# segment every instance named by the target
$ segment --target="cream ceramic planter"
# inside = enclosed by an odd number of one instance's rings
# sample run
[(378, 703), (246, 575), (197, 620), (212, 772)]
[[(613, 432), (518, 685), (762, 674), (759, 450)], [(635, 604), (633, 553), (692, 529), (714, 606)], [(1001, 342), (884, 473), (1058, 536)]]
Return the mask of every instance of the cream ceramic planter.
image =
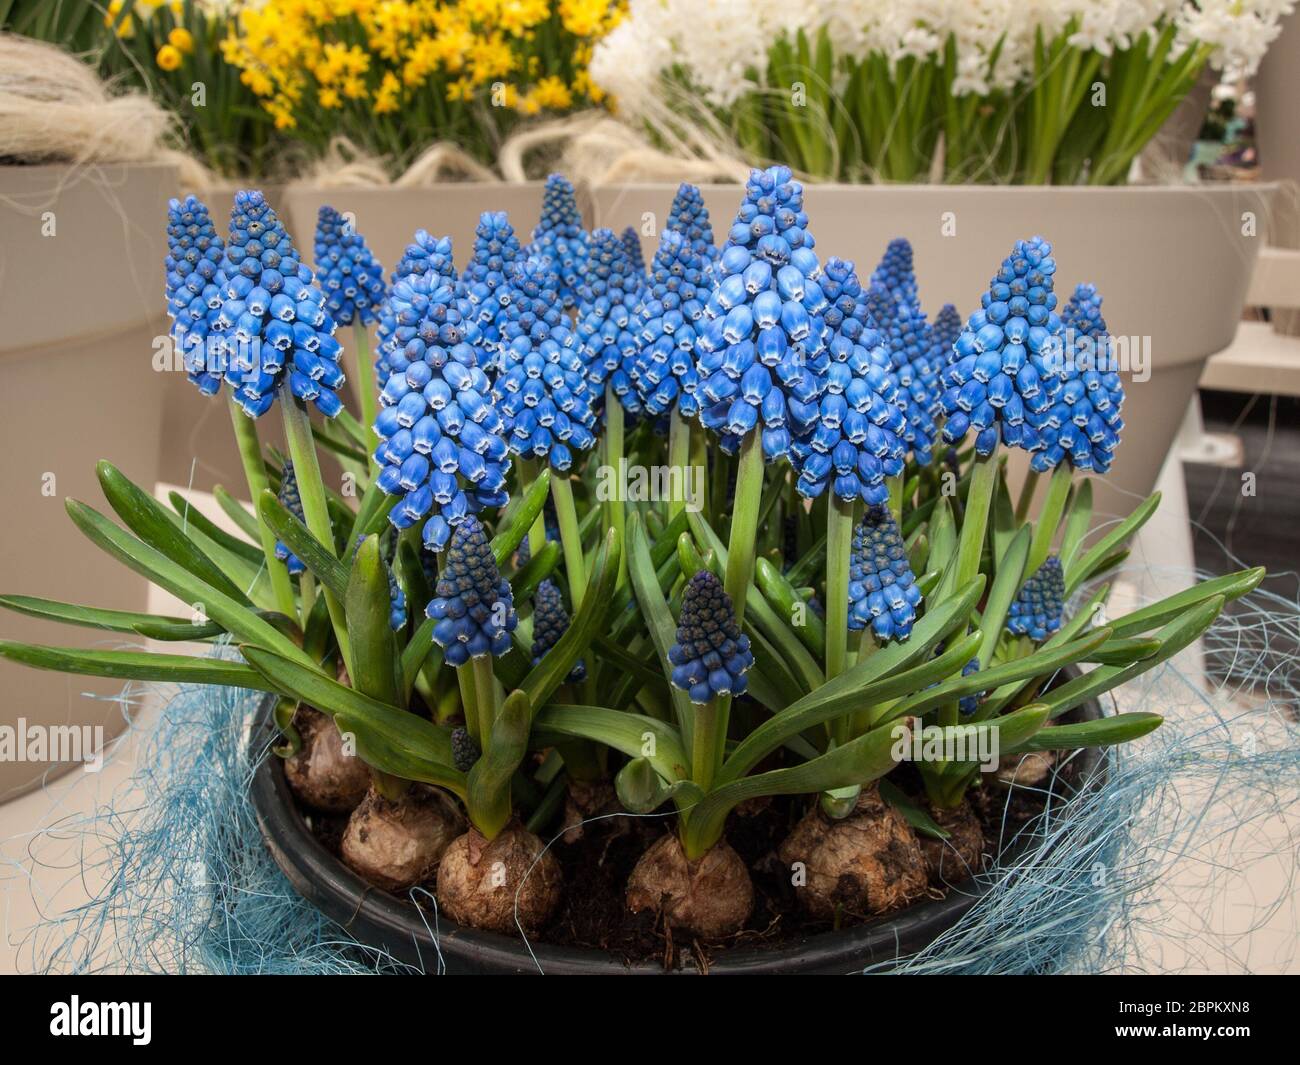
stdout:
[[(0, 590), (131, 610), (146, 608), (147, 583), (89, 543), (66, 517), (63, 500), (73, 496), (101, 505), (94, 463), (107, 457), (147, 488), (152, 488), (159, 471), (162, 404), (167, 377), (185, 377), (154, 370), (155, 338), (167, 332), (164, 297), (165, 210), (178, 182), (174, 167), (157, 165), (0, 168), (0, 434), (0, 497), (5, 500), (4, 532), (0, 542)], [(86, 695), (113, 695), (122, 683), (32, 670), (0, 661), (0, 724), (103, 726), (106, 738), (125, 727), (121, 707)], [(38, 643), (104, 645), (104, 635), (6, 613), (0, 619), (0, 636)], [(69, 768), (66, 762), (0, 761), (0, 802), (34, 786), (45, 774)]]
[[(808, 185), (805, 202), (819, 254), (855, 260), (861, 274), (870, 274), (891, 238), (904, 235), (913, 243), (921, 303), (931, 318), (944, 302), (953, 302), (964, 318), (975, 308), (993, 273), (1018, 238), (1039, 234), (1052, 241), (1058, 265), (1057, 288), (1063, 304), (1078, 282), (1095, 282), (1104, 298), (1104, 315), (1113, 332), (1141, 346), (1150, 374), (1126, 375), (1125, 439), (1104, 486), (1097, 484), (1099, 512), (1124, 513), (1153, 488), (1207, 359), (1233, 342), (1260, 242), (1265, 234), (1273, 187), (1045, 187)], [(592, 224), (620, 230), (628, 224), (656, 231), (666, 220), (675, 185), (632, 185), (597, 188), (592, 193)], [(717, 185), (702, 188), (718, 242), (724, 239), (740, 198), (739, 186)], [(648, 258), (657, 240), (644, 237)]]

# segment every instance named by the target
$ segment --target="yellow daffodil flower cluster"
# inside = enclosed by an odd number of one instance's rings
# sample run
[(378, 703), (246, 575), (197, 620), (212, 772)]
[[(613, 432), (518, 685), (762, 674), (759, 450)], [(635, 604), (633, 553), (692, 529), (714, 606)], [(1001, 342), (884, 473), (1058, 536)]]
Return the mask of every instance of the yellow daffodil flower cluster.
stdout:
[(338, 132), (397, 156), (425, 141), (447, 136), (473, 140), (475, 125), (485, 145), (493, 143), (520, 116), (558, 113), (601, 101), (602, 93), (590, 82), (587, 69), (594, 44), (622, 18), (626, 0), (253, 0), (239, 5), (220, 47), (225, 61), (239, 69), (241, 81), (257, 96), (277, 127), (311, 139)]

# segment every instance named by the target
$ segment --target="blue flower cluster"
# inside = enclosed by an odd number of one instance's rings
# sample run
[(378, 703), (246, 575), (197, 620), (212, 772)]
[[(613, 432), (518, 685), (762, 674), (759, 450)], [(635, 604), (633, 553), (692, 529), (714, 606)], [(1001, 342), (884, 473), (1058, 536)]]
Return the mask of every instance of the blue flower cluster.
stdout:
[(848, 624), (850, 629), (861, 630), (870, 626), (878, 641), (906, 640), (910, 635), (922, 598), (909, 562), (904, 543), (896, 523), (886, 508), (870, 508), (854, 531), (850, 559)]
[(880, 262), (870, 278), (869, 286), (879, 285), (885, 289), (895, 301), (904, 303), (914, 310), (920, 311), (918, 288), (914, 270), (914, 251), (908, 239), (899, 237), (890, 241)]
[(817, 279), (821, 272), (803, 209), (803, 189), (786, 166), (751, 171), (742, 205), (714, 270), (719, 282), (706, 303), (706, 321), (697, 342), (703, 424), (720, 435), (723, 449), (734, 450), (741, 438), (762, 424), (762, 448), (768, 461), (789, 456), (794, 438), (808, 432), (816, 421), (821, 387), (817, 360), (824, 355), (825, 329), (821, 316), (828, 302)]
[(358, 321), (363, 325), (368, 325), (377, 319), (386, 294), (382, 268), (373, 255), (364, 238), (355, 229), (352, 223), (331, 206), (323, 205), (319, 212), (315, 243), (315, 254), (318, 282), (326, 294), (328, 310), (337, 323), (345, 325)]
[(1006, 623), (1007, 631), (1018, 636), (1028, 635), (1035, 641), (1045, 640), (1060, 628), (1065, 595), (1064, 572), (1058, 557), (1050, 555), (1025, 583), (1016, 599), (1009, 608)]
[(271, 407), (283, 382), (297, 399), (313, 403), (326, 417), (334, 417), (343, 406), (336, 392), (345, 380), (339, 361), (342, 348), (334, 338), (335, 322), (324, 306), (324, 294), (314, 285), (312, 271), (301, 261), (285, 229), (259, 190), (236, 192), (223, 265), (223, 303), (213, 326), (227, 334), (229, 361), (226, 378), (235, 390), (235, 399), (248, 415), (258, 418)]
[(620, 238), (628, 268), (639, 284), (644, 285), (646, 281), (646, 264), (639, 234), (633, 226), (628, 226), (623, 231)]
[(435, 595), (426, 609), (427, 616), (436, 621), (433, 638), (444, 650), (444, 661), (453, 666), (462, 666), (472, 658), (503, 655), (511, 649), (510, 634), (518, 624), (510, 584), (499, 573), (492, 550), (482, 526), (476, 519), (470, 518), (457, 526), (446, 555), (444, 570), (437, 583)]
[(684, 417), (695, 417), (700, 411), (698, 391), (699, 378), (694, 352), (707, 295), (704, 261), (682, 234), (670, 229), (664, 231), (652, 265), (651, 282), (639, 310), (639, 350), (631, 376), (647, 411), (656, 416), (668, 413), (674, 404)]
[(587, 265), (580, 294), (577, 334), (582, 358), (586, 365), (594, 405), (601, 409), (606, 385), (610, 386), (625, 408), (639, 413), (641, 401), (631, 378), (639, 349), (637, 313), (642, 301), (643, 282), (629, 263), (623, 243), (610, 229), (602, 228), (593, 232)]
[(696, 186), (682, 182), (674, 196), (665, 229), (679, 233), (686, 239), (689, 247), (700, 259), (703, 269), (707, 270), (718, 257), (718, 250), (715, 246), (711, 222), (700, 191)]
[(222, 304), (221, 287), (224, 281), (221, 269), (225, 247), (211, 220), (208, 208), (192, 195), (183, 200), (169, 200), (167, 227), (168, 253), (164, 263), (168, 312), (173, 320), (171, 335), (182, 357), (190, 380), (207, 396), (219, 392), (226, 365), (224, 343), (213, 325)]
[[(304, 512), (292, 461), (286, 461), (283, 466), (280, 484), (277, 494), (278, 501), (286, 510), (300, 521), (305, 522)], [(299, 574), (305, 570), (305, 565), (287, 546), (277, 539), (274, 550), (276, 558), (285, 563), (289, 574)]]
[(433, 273), (450, 284), (456, 280), (451, 238), (447, 237), (435, 238), (422, 228), (415, 233), (414, 242), (408, 245), (392, 274), (389, 295), (380, 307), (375, 362), (378, 381), (385, 382), (392, 369), (388, 356), (396, 347), (405, 345), (412, 337), (418, 324), (418, 317), (406, 322), (400, 321), (392, 297), (392, 291), (398, 283), (411, 277)]
[(740, 632), (731, 600), (717, 577), (710, 570), (700, 570), (685, 586), (675, 642), (669, 651), (669, 661), (672, 666), (671, 681), (674, 687), (687, 692), (693, 704), (706, 704), (719, 695), (742, 695), (747, 689), (747, 674), (754, 661), (748, 637)]
[(500, 332), (497, 320), (501, 313), (502, 301), (508, 299), (508, 270), (522, 255), (520, 244), (505, 212), (483, 212), (477, 227), (472, 255), (461, 276), (464, 295), (471, 308), (469, 315), (478, 327), (484, 349), (494, 356), (500, 339)]
[(885, 504), (889, 494), (883, 478), (901, 473), (905, 456), (906, 421), (897, 399), (898, 388), (879, 332), (869, 324), (860, 299), (861, 287), (852, 263), (833, 257), (826, 262), (821, 287), (830, 304), (822, 317), (831, 336), (828, 346), (829, 362), (825, 375), (825, 390), (818, 403), (820, 416), (806, 436), (796, 439), (793, 445), (794, 466), (798, 473), (796, 488), (803, 496), (818, 497), (830, 484), (837, 497), (846, 500), (862, 499), (869, 505)]
[[(981, 700), (987, 692), (978, 692), (963, 696), (959, 700), (959, 713), (963, 716), (969, 716), (975, 713)], [(961, 677), (967, 677), (979, 672), (980, 668), (979, 658), (971, 658), (962, 669)]]
[(1075, 469), (1092, 470), (1104, 475), (1109, 469), (1124, 425), (1121, 416), (1124, 392), (1106, 324), (1100, 313), (1101, 298), (1094, 285), (1080, 283), (1062, 315), (1067, 351), (1062, 363), (1063, 384), (1039, 426), (1039, 449), (1031, 458), (1031, 469), (1042, 472), (1055, 468), (1064, 459)]
[(554, 172), (546, 179), (539, 225), (534, 230), (527, 256), (550, 259), (559, 278), (558, 293), (565, 309), (576, 304), (588, 253), (588, 238), (582, 224), (573, 186), (563, 175)]
[(935, 417), (939, 404), (939, 381), (931, 360), (932, 336), (924, 317), (914, 304), (897, 298), (881, 284), (873, 283), (862, 296), (866, 312), (875, 322), (883, 337), (891, 368), (899, 385), (897, 401), (904, 413), (906, 425), (904, 436), (908, 447), (920, 465), (927, 465), (931, 460), (931, 451), (937, 432)]
[(963, 329), (960, 315), (953, 304), (947, 303), (942, 306), (931, 326), (932, 350), (932, 365), (941, 378), (943, 371), (954, 360), (954, 346)]
[(506, 502), (506, 474), (509, 465), (503, 422), (491, 400), (491, 386), (482, 368), (483, 353), (475, 344), (474, 326), (463, 319), (452, 286), (436, 270), (412, 275), (395, 286), (390, 299), (400, 324), (395, 337), (410, 333), (409, 341), (390, 350), (391, 372), (380, 393), (381, 408), (373, 428), (380, 441), (374, 457), (381, 467), (376, 483), (386, 493), (403, 496), (390, 513), (390, 522), (401, 530), (422, 521), (422, 540), (428, 551), (442, 551), (454, 527), (485, 507), (500, 507)]
[(568, 327), (557, 292), (558, 278), (551, 261), (531, 259), (513, 264), (509, 275), (508, 298), (498, 322), (501, 334), (497, 375), (492, 394), (504, 422), (507, 445), (514, 454), (545, 459), (558, 471), (567, 471), (571, 466), (573, 448), (583, 452), (593, 447), (595, 418), (586, 379), (586, 368), (579, 354), (576, 337)]
[(948, 443), (959, 443), (971, 428), (976, 429), (976, 451), (983, 456), (991, 455), (1000, 441), (1034, 451), (1039, 447), (1038, 427), (1052, 406), (1062, 381), (1055, 367), (1060, 361), (1062, 324), (1057, 314), (1053, 278), (1057, 266), (1051, 255), (1051, 245), (1039, 237), (1019, 241), (982, 298), (982, 307), (971, 315), (954, 348), (954, 358), (944, 371), (942, 403), (947, 417), (943, 436)]
[[(552, 649), (568, 629), (570, 620), (564, 606), (560, 590), (551, 580), (544, 580), (539, 585), (534, 595), (532, 663), (538, 665), (544, 656)], [(586, 678), (586, 664), (579, 658), (566, 678), (572, 682), (580, 682)]]

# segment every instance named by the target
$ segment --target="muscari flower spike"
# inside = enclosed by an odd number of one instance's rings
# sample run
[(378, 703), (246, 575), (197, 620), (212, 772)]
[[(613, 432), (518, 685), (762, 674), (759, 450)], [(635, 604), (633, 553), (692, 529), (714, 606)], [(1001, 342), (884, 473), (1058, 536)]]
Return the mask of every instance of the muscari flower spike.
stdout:
[[(969, 716), (975, 713), (981, 700), (987, 692), (976, 692), (959, 698), (959, 713), (963, 716)], [(963, 678), (979, 672), (980, 668), (979, 658), (972, 658), (964, 666), (961, 674)]]
[(931, 326), (932, 350), (931, 363), (936, 372), (941, 375), (943, 370), (954, 358), (954, 345), (962, 330), (962, 321), (953, 303), (945, 303), (941, 308)]
[(502, 300), (509, 300), (508, 270), (522, 255), (520, 244), (505, 212), (483, 212), (477, 227), (472, 255), (461, 276), (464, 295), (471, 307), (470, 315), (479, 328), (484, 348), (494, 354), (501, 336), (497, 320), (502, 312)]
[(457, 280), (450, 237), (434, 238), (426, 231), (422, 229), (415, 233), (413, 243), (407, 245), (403, 255), (393, 271), (387, 296), (379, 308), (375, 362), (377, 380), (382, 384), (392, 371), (387, 355), (394, 347), (405, 345), (418, 325), (418, 319), (404, 323), (400, 321), (392, 299), (392, 291), (398, 283), (412, 276), (422, 276), (431, 272), (449, 283)]
[(1040, 237), (1019, 241), (982, 297), (982, 308), (973, 313), (955, 344), (953, 360), (943, 372), (944, 440), (958, 444), (972, 427), (976, 430), (975, 449), (980, 456), (991, 455), (1000, 441), (1034, 452), (1040, 445), (1038, 430), (1063, 383), (1053, 366), (1060, 361), (1062, 324), (1057, 314), (1053, 280), (1056, 267), (1049, 244)]
[(898, 383), (897, 402), (904, 414), (906, 427), (904, 435), (908, 448), (921, 465), (931, 462), (931, 452), (937, 432), (935, 416), (939, 406), (940, 387), (936, 369), (931, 363), (932, 336), (923, 314), (908, 302), (897, 300), (880, 284), (874, 283), (862, 295), (866, 315), (875, 323), (883, 338), (891, 369)]
[(459, 726), (452, 730), (450, 739), (454, 767), (462, 772), (468, 773), (481, 756), (481, 747), (465, 727)]
[(173, 320), (171, 335), (180, 352), (190, 380), (207, 396), (219, 392), (226, 365), (225, 353), (220, 331), (213, 327), (222, 303), (221, 290), (224, 279), (221, 269), (225, 248), (211, 220), (208, 208), (193, 195), (183, 200), (169, 200), (167, 229), (168, 253), (165, 259), (165, 291), (169, 314)]
[(906, 420), (898, 400), (898, 389), (880, 333), (871, 325), (860, 301), (861, 288), (852, 263), (833, 257), (826, 262), (821, 285), (830, 304), (822, 317), (832, 337), (828, 343), (829, 363), (824, 378), (824, 391), (818, 403), (819, 417), (806, 435), (795, 440), (793, 447), (797, 491), (814, 499), (830, 485), (838, 498), (846, 500), (862, 499), (870, 506), (885, 504), (889, 495), (884, 478), (902, 473), (906, 452)]
[(698, 390), (699, 380), (694, 351), (707, 293), (704, 277), (705, 262), (680, 232), (665, 229), (652, 264), (651, 282), (639, 310), (639, 349), (631, 376), (647, 411), (656, 416), (669, 412), (675, 403), (679, 413), (688, 418), (696, 416), (700, 409)]
[(559, 278), (559, 294), (565, 309), (575, 306), (588, 253), (588, 236), (583, 228), (573, 186), (563, 175), (554, 172), (546, 180), (539, 224), (534, 230), (531, 244), (528, 250), (528, 257), (548, 258), (553, 262)]
[(703, 266), (707, 268), (717, 259), (719, 252), (715, 245), (710, 218), (700, 190), (694, 185), (682, 183), (676, 193), (671, 205), (665, 229), (679, 233), (687, 240), (690, 250), (700, 257)]
[(601, 408), (607, 382), (626, 409), (635, 413), (641, 410), (640, 398), (631, 378), (640, 348), (637, 313), (642, 301), (643, 282), (629, 262), (622, 242), (609, 228), (594, 230), (580, 295), (577, 336), (591, 389), (593, 404)]
[(700, 570), (687, 583), (678, 622), (676, 641), (669, 650), (672, 686), (688, 693), (692, 703), (705, 704), (720, 695), (742, 695), (747, 689), (747, 673), (754, 661), (748, 638), (740, 632), (731, 600), (716, 575), (707, 570)]
[[(564, 607), (560, 590), (551, 580), (544, 580), (539, 585), (534, 595), (532, 663), (537, 666), (569, 628), (570, 619)], [(572, 682), (583, 681), (586, 676), (585, 664), (581, 659), (576, 662), (567, 679)]]
[(646, 264), (639, 234), (634, 226), (628, 226), (623, 231), (620, 238), (627, 264), (635, 277), (644, 285), (646, 277)]
[(803, 190), (786, 166), (751, 171), (744, 199), (714, 270), (718, 282), (705, 306), (706, 319), (696, 345), (704, 426), (718, 432), (723, 450), (735, 451), (741, 438), (761, 425), (762, 450), (769, 461), (790, 455), (793, 439), (808, 432), (819, 414), (817, 403), (822, 384), (819, 373), (824, 357), (825, 327), (821, 317), (827, 303), (818, 279), (821, 271), (803, 209)]
[(885, 508), (870, 508), (854, 531), (850, 558), (848, 627), (856, 631), (870, 626), (877, 640), (883, 642), (891, 639), (906, 640), (910, 634), (922, 596), (909, 562), (904, 543), (896, 522)]
[(259, 190), (236, 192), (223, 265), (222, 307), (213, 325), (227, 333), (229, 365), (225, 376), (235, 390), (234, 397), (248, 416), (259, 417), (271, 408), (282, 384), (299, 400), (312, 403), (327, 417), (334, 417), (343, 407), (336, 391), (346, 379), (339, 364), (342, 348), (334, 336), (335, 322), (325, 307), (323, 292), (313, 284), (313, 273), (300, 259), (284, 227)]
[(1042, 472), (1055, 468), (1062, 461), (1068, 461), (1073, 468), (1105, 474), (1109, 469), (1124, 425), (1121, 416), (1124, 392), (1106, 324), (1100, 313), (1101, 298), (1093, 284), (1079, 284), (1061, 317), (1069, 352), (1062, 361), (1062, 385), (1039, 427), (1040, 449), (1031, 457), (1031, 469)]
[[(285, 461), (282, 471), (280, 484), (277, 494), (278, 501), (286, 510), (300, 521), (306, 522), (293, 465), (291, 461)], [(276, 558), (285, 563), (289, 574), (299, 574), (305, 570), (305, 565), (287, 546), (277, 539), (274, 550)]]
[(510, 584), (499, 573), (490, 544), (481, 524), (475, 518), (469, 518), (455, 528), (446, 556), (444, 570), (437, 583), (435, 596), (426, 609), (427, 616), (436, 621), (433, 638), (444, 650), (445, 661), (453, 666), (463, 665), (472, 658), (503, 655), (511, 649), (510, 634), (518, 624)]
[(917, 285), (914, 270), (914, 255), (912, 246), (906, 238), (899, 237), (890, 241), (880, 262), (870, 278), (870, 285), (882, 285), (896, 301), (905, 303), (914, 310), (920, 310)]
[(1027, 635), (1036, 641), (1045, 640), (1060, 629), (1065, 595), (1065, 588), (1063, 570), (1058, 557), (1053, 555), (1048, 557), (1034, 574), (1026, 581), (1017, 598), (1010, 606), (1006, 621), (1006, 629), (1015, 636)]
[(595, 444), (595, 417), (586, 378), (586, 368), (579, 354), (576, 336), (568, 327), (557, 291), (558, 277), (551, 261), (531, 259), (513, 264), (509, 277), (509, 299), (499, 323), (501, 334), (497, 376), (493, 385), (493, 398), (503, 419), (506, 443), (513, 454), (546, 459), (555, 470), (566, 471), (572, 465), (573, 450), (586, 451)]
[(424, 547), (437, 553), (446, 545), (452, 529), (486, 507), (501, 507), (507, 502), (506, 475), (509, 466), (504, 423), (492, 401), (491, 384), (482, 368), (483, 353), (476, 343), (475, 327), (463, 319), (452, 285), (434, 270), (421, 275), (411, 275), (394, 287), (391, 301), (401, 323), (394, 339), (411, 334), (405, 345), (392, 347), (388, 357), (392, 370), (380, 393), (381, 408), (373, 429), (381, 441), (374, 455), (381, 468), (376, 483), (386, 493), (403, 497), (390, 512), (389, 521), (400, 530), (421, 522)]
[(352, 223), (331, 206), (323, 205), (319, 212), (315, 241), (315, 254), (318, 282), (326, 294), (327, 308), (337, 323), (347, 325), (358, 322), (366, 326), (377, 320), (386, 292), (382, 267), (373, 255), (364, 238), (355, 229)]

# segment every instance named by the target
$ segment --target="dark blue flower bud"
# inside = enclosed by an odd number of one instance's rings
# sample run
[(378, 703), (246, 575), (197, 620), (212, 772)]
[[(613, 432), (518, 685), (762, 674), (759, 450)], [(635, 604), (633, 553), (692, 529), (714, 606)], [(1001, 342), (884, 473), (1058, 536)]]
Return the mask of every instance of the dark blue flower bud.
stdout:
[(877, 640), (882, 642), (892, 639), (906, 640), (916, 619), (916, 611), (922, 601), (897, 524), (886, 508), (870, 508), (854, 532), (850, 558), (848, 624), (851, 629), (860, 630), (870, 626)]
[[(552, 649), (568, 629), (570, 619), (564, 607), (561, 592), (551, 580), (544, 580), (539, 585), (534, 596), (532, 661), (534, 665), (539, 664), (544, 656)], [(568, 681), (578, 682), (586, 678), (586, 669), (583, 660), (578, 660), (568, 675)]]
[(320, 208), (315, 243), (315, 255), (318, 281), (326, 296), (326, 306), (336, 322), (347, 325), (359, 320), (364, 326), (376, 321), (386, 292), (381, 266), (374, 257), (365, 240), (343, 216), (331, 206), (325, 205)]
[(463, 292), (471, 307), (469, 315), (478, 325), (484, 348), (494, 357), (500, 342), (499, 317), (504, 314), (503, 301), (509, 300), (507, 271), (523, 257), (520, 245), (505, 212), (484, 212), (478, 223), (472, 256), (461, 276)]
[(444, 650), (445, 661), (453, 666), (463, 665), (472, 658), (504, 655), (511, 647), (510, 634), (518, 624), (510, 585), (499, 573), (492, 550), (481, 524), (475, 518), (467, 518), (456, 527), (445, 557), (444, 568), (437, 583), (435, 596), (426, 609), (427, 616), (436, 621), (433, 638)]
[(730, 694), (734, 696), (743, 694), (747, 687), (747, 673), (753, 663), (748, 637), (740, 632), (731, 600), (719, 580), (711, 571), (700, 570), (687, 583), (679, 616), (676, 641), (669, 651), (673, 686), (687, 692), (692, 702), (703, 705), (719, 695)]
[(1036, 641), (1043, 641), (1060, 629), (1065, 593), (1063, 569), (1057, 556), (1049, 556), (1038, 569), (1025, 583), (1017, 599), (1011, 604), (1006, 621), (1006, 629), (1014, 635), (1027, 635)]
[[(277, 494), (278, 501), (289, 513), (305, 523), (304, 513), (292, 461), (286, 461), (282, 469), (280, 485)], [(281, 561), (285, 562), (289, 573), (296, 574), (303, 572), (305, 568), (304, 563), (294, 555), (286, 545), (277, 540), (275, 544), (275, 555)]]
[(583, 228), (573, 186), (563, 175), (554, 172), (546, 180), (540, 219), (527, 252), (528, 257), (549, 259), (553, 264), (559, 280), (558, 294), (564, 309), (576, 304), (588, 253), (588, 238)]

